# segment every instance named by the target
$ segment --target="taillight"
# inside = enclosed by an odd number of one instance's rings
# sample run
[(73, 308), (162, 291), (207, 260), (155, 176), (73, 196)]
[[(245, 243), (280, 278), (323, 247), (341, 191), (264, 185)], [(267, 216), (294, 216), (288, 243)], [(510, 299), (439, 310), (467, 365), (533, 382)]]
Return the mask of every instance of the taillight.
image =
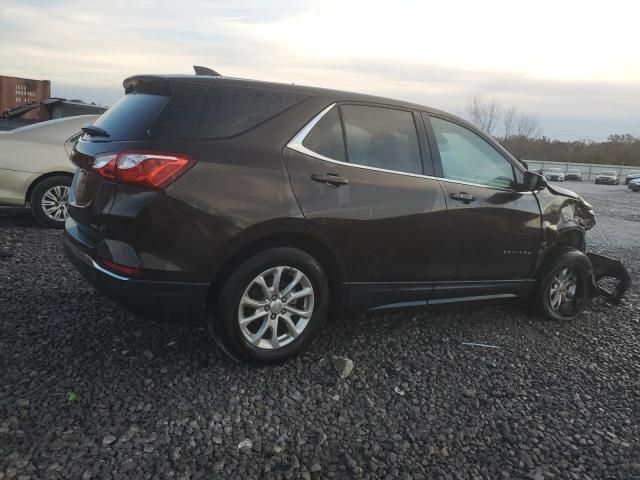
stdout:
[(92, 168), (98, 173), (105, 178), (119, 183), (153, 189), (161, 189), (165, 187), (189, 169), (195, 162), (188, 157), (183, 155), (169, 154), (153, 152), (132, 152), (125, 152), (105, 154), (97, 156), (92, 163)]

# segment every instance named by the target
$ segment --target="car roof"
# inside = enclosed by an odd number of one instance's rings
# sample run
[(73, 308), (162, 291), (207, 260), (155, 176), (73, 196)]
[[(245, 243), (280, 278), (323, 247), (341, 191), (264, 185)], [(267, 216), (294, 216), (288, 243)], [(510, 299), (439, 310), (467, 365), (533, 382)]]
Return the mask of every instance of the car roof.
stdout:
[[(218, 76), (176, 74), (148, 75), (132, 75), (124, 80), (125, 89), (129, 82), (138, 78), (166, 80), (170, 82), (183, 83), (190, 83), (196, 85), (209, 85), (217, 83), (224, 85), (233, 85), (274, 90), (279, 90), (326, 97), (331, 101), (359, 101), (399, 107), (427, 112), (448, 117), (459, 118), (447, 112), (423, 105), (391, 98), (346, 91), (302, 85), (273, 82), (232, 77)], [(459, 119), (466, 123), (465, 119)]]

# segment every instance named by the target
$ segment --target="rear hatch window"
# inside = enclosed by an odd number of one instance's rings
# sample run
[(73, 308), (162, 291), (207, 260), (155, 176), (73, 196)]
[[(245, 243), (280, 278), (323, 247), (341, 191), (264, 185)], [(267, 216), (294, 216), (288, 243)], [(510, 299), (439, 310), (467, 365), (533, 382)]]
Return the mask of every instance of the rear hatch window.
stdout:
[(94, 126), (107, 132), (110, 136), (95, 135), (88, 137), (99, 142), (152, 140), (157, 139), (218, 139), (236, 136), (254, 128), (304, 100), (309, 95), (284, 90), (280, 91), (233, 85), (201, 84), (144, 77), (135, 77), (125, 82), (126, 94), (95, 122)]
[(160, 95), (134, 92), (127, 94), (119, 100), (110, 108), (95, 122), (94, 126), (102, 129), (109, 133), (109, 137), (100, 137), (96, 139), (103, 141), (144, 140), (149, 138), (149, 131), (160, 113), (169, 101), (171, 97)]

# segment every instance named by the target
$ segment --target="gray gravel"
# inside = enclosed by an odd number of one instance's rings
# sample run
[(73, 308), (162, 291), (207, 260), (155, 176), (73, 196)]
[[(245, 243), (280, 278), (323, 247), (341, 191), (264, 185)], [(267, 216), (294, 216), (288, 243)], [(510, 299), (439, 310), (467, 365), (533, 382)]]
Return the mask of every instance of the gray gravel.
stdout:
[[(640, 260), (640, 196), (622, 188), (565, 183), (580, 192), (597, 207), (599, 224), (587, 238), (591, 250), (623, 258), (635, 282), (624, 304), (613, 308), (598, 301), (574, 324), (554, 324), (527, 313), (517, 301), (438, 306), (403, 312), (361, 315), (330, 327), (304, 356), (279, 366), (258, 368), (232, 363), (197, 328), (158, 324), (140, 319), (95, 293), (63, 259), (60, 232), (40, 229), (25, 209), (0, 209), (0, 360), (0, 479), (53, 478), (338, 478), (375, 477), (464, 479), (549, 478), (586, 479), (640, 478)], [(463, 346), (465, 341), (500, 347)]]

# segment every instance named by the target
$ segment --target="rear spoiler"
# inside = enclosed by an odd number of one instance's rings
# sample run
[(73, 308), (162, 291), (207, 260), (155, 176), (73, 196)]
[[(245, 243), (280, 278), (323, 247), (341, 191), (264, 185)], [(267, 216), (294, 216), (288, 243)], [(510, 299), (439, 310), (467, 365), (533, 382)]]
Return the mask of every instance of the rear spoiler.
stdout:
[[(152, 75), (135, 75), (127, 78), (123, 81), (123, 85), (126, 94), (134, 92), (141, 93), (146, 93), (165, 96), (172, 96), (172, 88), (170, 83), (170, 79), (164, 76), (150, 74)], [(203, 66), (193, 66), (196, 76), (221, 76), (218, 72)]]

